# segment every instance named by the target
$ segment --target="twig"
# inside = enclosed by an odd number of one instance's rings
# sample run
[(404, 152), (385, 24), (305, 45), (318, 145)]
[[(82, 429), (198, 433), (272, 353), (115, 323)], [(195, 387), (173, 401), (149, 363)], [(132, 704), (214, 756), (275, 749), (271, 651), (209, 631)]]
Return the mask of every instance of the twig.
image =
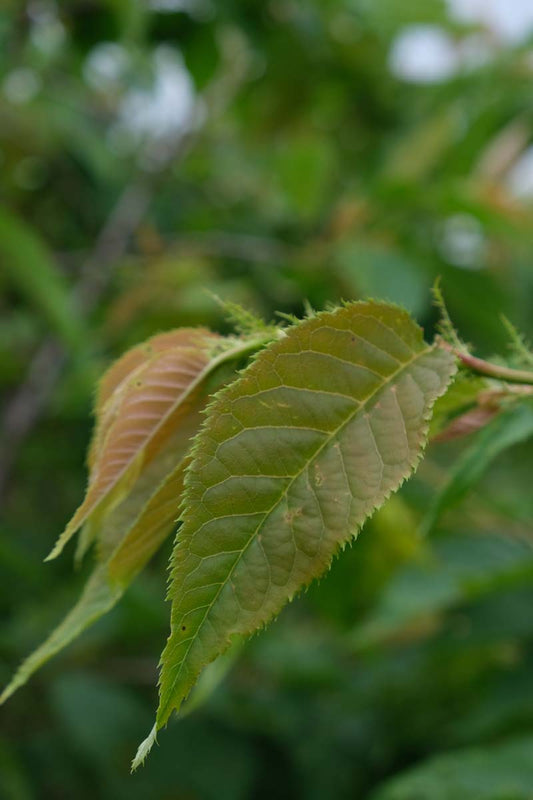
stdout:
[(533, 373), (525, 370), (519, 370), (495, 364), (476, 357), (452, 345), (440, 337), (437, 340), (440, 347), (455, 355), (467, 368), (476, 373), (500, 380), (507, 381), (512, 383), (533, 385)]

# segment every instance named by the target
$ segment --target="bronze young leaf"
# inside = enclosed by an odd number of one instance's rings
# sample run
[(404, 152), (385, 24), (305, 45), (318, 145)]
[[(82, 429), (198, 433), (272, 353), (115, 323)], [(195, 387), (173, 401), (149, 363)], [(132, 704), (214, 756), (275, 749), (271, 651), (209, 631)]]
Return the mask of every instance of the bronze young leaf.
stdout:
[(209, 398), (210, 391), (235, 377), (235, 366), (264, 342), (266, 335), (226, 339), (201, 329), (184, 329), (157, 336), (130, 351), (111, 367), (102, 380), (96, 402), (96, 429), (89, 459), (91, 472), (86, 498), (53, 552), (58, 551), (82, 521), (86, 520), (78, 550), (83, 552), (94, 539), (97, 546), (97, 564), (78, 602), (43, 644), (25, 660), (0, 698), (5, 700), (45, 662), (116, 604), (127, 587), (175, 526), (190, 441), (201, 423), (201, 413)]

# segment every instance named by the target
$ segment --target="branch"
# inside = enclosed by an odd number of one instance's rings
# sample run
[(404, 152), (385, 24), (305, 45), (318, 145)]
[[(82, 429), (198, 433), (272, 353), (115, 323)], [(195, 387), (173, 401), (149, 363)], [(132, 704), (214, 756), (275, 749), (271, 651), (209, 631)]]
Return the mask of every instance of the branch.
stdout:
[(473, 372), (496, 379), (517, 384), (524, 384), (533, 385), (533, 373), (525, 370), (519, 370), (495, 364), (476, 357), (452, 345), (439, 336), (436, 341), (441, 348), (453, 354), (469, 369)]

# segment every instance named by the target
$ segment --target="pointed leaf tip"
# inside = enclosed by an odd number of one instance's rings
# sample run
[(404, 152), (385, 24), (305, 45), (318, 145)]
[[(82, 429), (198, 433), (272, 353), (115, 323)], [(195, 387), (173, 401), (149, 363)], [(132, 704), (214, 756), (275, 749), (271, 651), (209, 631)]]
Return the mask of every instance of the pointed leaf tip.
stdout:
[(142, 765), (153, 746), (157, 741), (157, 725), (155, 724), (146, 738), (139, 746), (137, 752), (131, 766), (131, 773), (135, 772), (138, 767)]

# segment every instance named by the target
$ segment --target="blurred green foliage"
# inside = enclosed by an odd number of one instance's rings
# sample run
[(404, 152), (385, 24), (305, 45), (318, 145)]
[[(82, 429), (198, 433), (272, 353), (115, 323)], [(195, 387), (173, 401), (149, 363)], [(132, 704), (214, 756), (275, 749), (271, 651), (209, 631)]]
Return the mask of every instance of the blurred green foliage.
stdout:
[[(405, 304), (430, 332), (437, 318), (427, 289), (440, 274), (452, 319), (483, 355), (504, 352), (508, 338), (500, 313), (533, 337), (533, 205), (515, 187), (533, 133), (531, 50), (526, 39), (511, 47), (497, 44), (484, 28), (451, 19), (445, 3), (392, 0), (168, 2), (33, 1), (4, 3), (0, 15), (0, 159), (2, 170), (0, 226), (0, 384), (6, 411), (0, 422), (0, 475), (4, 480), (0, 529), (0, 677), (5, 684), (13, 668), (59, 620), (78, 592), (90, 565), (72, 577), (68, 557), (43, 568), (41, 561), (83, 495), (94, 376), (127, 347), (163, 329), (200, 323), (225, 332), (228, 326), (208, 290), (272, 318), (276, 310), (301, 315), (305, 299), (318, 308), (341, 299), (375, 295)], [(278, 620), (235, 655), (182, 720), (174, 721), (144, 769), (129, 777), (129, 759), (151, 723), (155, 698), (156, 660), (168, 631), (168, 606), (163, 602), (169, 546), (137, 581), (118, 608), (51, 664), (2, 710), (0, 741), (0, 796), (12, 800), (39, 798), (206, 798), (362, 798), (524, 800), (532, 796), (533, 674), (532, 446), (522, 441), (500, 455), (437, 521), (430, 537), (420, 538), (419, 527), (466, 447), (484, 446), (473, 440), (433, 445), (417, 477), (376, 516), (325, 578), (285, 610)], [(481, 40), (489, 55), (467, 62), (440, 82), (409, 82), (391, 72), (391, 53), (402, 30), (416, 24), (438, 25), (458, 50)]]

